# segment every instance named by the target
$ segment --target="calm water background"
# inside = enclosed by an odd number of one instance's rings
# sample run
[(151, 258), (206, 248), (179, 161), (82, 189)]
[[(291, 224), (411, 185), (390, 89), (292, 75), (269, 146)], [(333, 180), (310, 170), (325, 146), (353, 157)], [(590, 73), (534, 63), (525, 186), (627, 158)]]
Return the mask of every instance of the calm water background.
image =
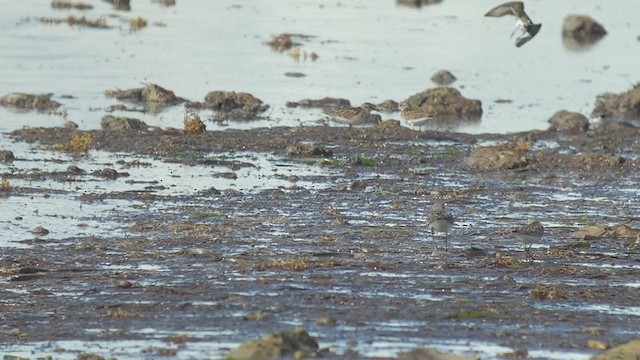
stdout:
[[(484, 112), (481, 122), (455, 129), (464, 132), (510, 132), (547, 128), (547, 119), (557, 110), (564, 109), (590, 114), (596, 94), (606, 91), (619, 92), (628, 89), (640, 76), (637, 65), (640, 54), (639, 27), (635, 26), (638, 6), (635, 0), (599, 1), (528, 1), (527, 10), (534, 21), (544, 23), (540, 33), (522, 48), (516, 48), (509, 36), (514, 26), (514, 18), (487, 18), (482, 15), (496, 4), (496, 0), (446, 1), (417, 9), (399, 5), (392, 0), (310, 1), (177, 1), (176, 6), (168, 7), (149, 1), (132, 1), (131, 11), (119, 11), (106, 2), (93, 1), (94, 9), (87, 11), (52, 10), (48, 1), (5, 1), (0, 17), (0, 41), (2, 48), (0, 59), (0, 95), (11, 92), (50, 93), (66, 106), (70, 119), (80, 124), (82, 129), (98, 128), (104, 108), (117, 102), (102, 95), (106, 89), (138, 87), (147, 82), (157, 83), (190, 100), (201, 100), (209, 90), (248, 91), (272, 106), (263, 121), (233, 122), (228, 126), (241, 128), (319, 123), (322, 116), (318, 111), (286, 109), (286, 101), (329, 96), (349, 98), (353, 104), (404, 98), (435, 85), (429, 79), (438, 69), (448, 69), (460, 79), (453, 84), (467, 97), (482, 100)], [(610, 33), (594, 46), (578, 51), (566, 49), (561, 36), (562, 19), (570, 13), (588, 13), (605, 26)], [(304, 43), (301, 50), (321, 56), (317, 61), (297, 61), (262, 44), (272, 36), (283, 32), (308, 34), (314, 37)], [(0, 108), (0, 130), (7, 131), (26, 125), (62, 125), (64, 119), (34, 114), (15, 115)], [(115, 28), (106, 30), (41, 24), (34, 17), (65, 17), (70, 14), (93, 19), (103, 17)], [(152, 125), (181, 127), (184, 109), (177, 107), (156, 115), (133, 115)], [(127, 20), (138, 16), (146, 18), (151, 25), (139, 31), (130, 31)], [(307, 77), (293, 78), (284, 76), (285, 72), (303, 72)], [(495, 99), (511, 99), (511, 104), (495, 104)], [(72, 95), (75, 99), (59, 99), (60, 95)], [(163, 22), (167, 27), (153, 26), (153, 22)], [(221, 127), (210, 122), (209, 130)]]

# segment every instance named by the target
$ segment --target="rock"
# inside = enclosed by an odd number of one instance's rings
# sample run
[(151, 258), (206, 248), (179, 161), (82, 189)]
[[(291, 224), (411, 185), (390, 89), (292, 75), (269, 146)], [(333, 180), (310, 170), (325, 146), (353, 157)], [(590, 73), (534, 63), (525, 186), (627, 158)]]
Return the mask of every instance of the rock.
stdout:
[(297, 144), (293, 145), (289, 145), (286, 149), (287, 156), (296, 157), (329, 157), (333, 156), (332, 150), (322, 147), (316, 145), (304, 144)]
[(201, 134), (206, 132), (206, 125), (202, 121), (199, 115), (195, 114), (190, 115), (192, 116), (187, 116), (184, 120), (184, 134)]
[(618, 94), (609, 93), (605, 93), (598, 96), (595, 102), (594, 109), (591, 114), (591, 118), (596, 118), (628, 120), (640, 119), (640, 82), (633, 87), (633, 88), (626, 92)]
[(205, 103), (195, 102), (187, 102), (184, 106), (194, 109), (209, 109), (218, 112), (216, 120), (225, 120), (229, 119), (236, 120), (249, 120), (257, 118), (259, 113), (266, 111), (270, 106), (263, 104), (263, 101), (246, 92), (220, 91), (214, 91), (208, 93), (205, 97)]
[(596, 169), (602, 170), (603, 169), (610, 169), (617, 168), (625, 162), (625, 158), (615, 155), (604, 154), (590, 153), (583, 153), (573, 157), (572, 162), (574, 163), (571, 165), (578, 167), (584, 171), (588, 171)]
[(602, 353), (592, 357), (591, 360), (637, 360), (640, 353), (640, 339), (634, 339), (622, 344), (614, 347)]
[(431, 78), (431, 80), (435, 83), (439, 85), (449, 85), (458, 79), (450, 72), (447, 70), (438, 70)]
[(385, 101), (384, 101), (376, 105), (376, 107), (379, 111), (388, 112), (395, 112), (399, 110), (398, 107), (399, 104), (395, 101), (390, 99)]
[(378, 128), (387, 129), (401, 128), (401, 123), (399, 120), (389, 119), (391, 120), (387, 120), (379, 122), (377, 125)]
[(412, 350), (408, 352), (400, 352), (397, 357), (398, 360), (478, 360), (481, 358), (477, 355), (459, 355), (451, 353), (443, 353), (438, 351), (434, 349), (426, 348), (418, 348)]
[(184, 99), (176, 97), (173, 91), (164, 88), (156, 84), (150, 83), (141, 88), (135, 88), (123, 90), (106, 90), (104, 94), (108, 97), (113, 97), (117, 99), (131, 102), (144, 104), (151, 107), (172, 105), (186, 101)]
[(584, 240), (597, 239), (601, 237), (606, 233), (608, 229), (607, 225), (601, 224), (596, 225), (590, 225), (584, 226), (580, 228), (575, 232), (571, 236), (572, 238)]
[(563, 36), (573, 38), (582, 42), (587, 42), (591, 43), (597, 41), (608, 33), (603, 26), (594, 19), (588, 15), (579, 15), (573, 14), (565, 17), (563, 24)]
[(231, 360), (249, 359), (254, 360), (262, 360), (278, 358), (285, 356), (290, 356), (299, 351), (313, 353), (318, 350), (318, 344), (303, 328), (297, 328), (296, 329), (270, 334), (261, 339), (248, 341), (244, 343), (227, 355), (226, 359)]
[(337, 322), (336, 318), (332, 316), (323, 316), (325, 317), (321, 317), (316, 320), (316, 324), (320, 325), (321, 326), (336, 326)]
[(91, 174), (94, 176), (100, 177), (112, 180), (115, 180), (120, 177), (127, 177), (130, 175), (126, 172), (120, 173), (113, 169), (109, 168), (105, 168), (105, 169), (93, 171)]
[(68, 120), (63, 125), (64, 128), (71, 129), (78, 129), (78, 124), (72, 121)]
[(287, 102), (287, 107), (291, 107), (296, 108), (296, 107), (315, 108), (342, 108), (351, 107), (350, 101), (345, 99), (339, 98), (334, 98), (326, 97), (321, 99), (316, 100), (310, 99), (304, 99), (297, 102)]
[(86, 174), (86, 171), (74, 165), (70, 165), (69, 167), (68, 165), (67, 172), (70, 174), (77, 175), (81, 175)]
[(397, 4), (415, 8), (419, 8), (422, 6), (437, 4), (443, 1), (444, 0), (396, 0)]
[(466, 166), (473, 171), (483, 171), (506, 170), (515, 169), (527, 166), (529, 162), (528, 158), (524, 156), (523, 152), (516, 149), (512, 149), (504, 145), (502, 146), (492, 146), (480, 147), (474, 150), (466, 160)]
[(564, 110), (560, 110), (553, 115), (548, 121), (551, 125), (549, 130), (553, 131), (568, 132), (583, 132), (589, 129), (589, 121), (586, 116), (576, 112), (572, 112)]
[(41, 226), (39, 226), (31, 230), (32, 233), (36, 235), (43, 236), (49, 234), (49, 230)]
[(464, 98), (458, 90), (450, 87), (435, 87), (437, 88), (428, 89), (422, 92), (409, 97), (404, 101), (409, 103), (412, 108), (420, 108), (426, 112), (434, 116), (441, 115), (453, 115), (475, 117), (479, 118), (482, 114), (481, 100), (475, 100)]
[(16, 159), (12, 151), (6, 150), (0, 150), (0, 163), (6, 163), (11, 162)]
[(138, 119), (118, 116), (108, 115), (104, 115), (101, 121), (101, 128), (105, 130), (146, 130), (148, 126), (142, 121)]
[(21, 93), (10, 93), (0, 98), (0, 105), (18, 110), (34, 110), (41, 111), (52, 110), (60, 106), (62, 104), (50, 99), (51, 95), (36, 95)]

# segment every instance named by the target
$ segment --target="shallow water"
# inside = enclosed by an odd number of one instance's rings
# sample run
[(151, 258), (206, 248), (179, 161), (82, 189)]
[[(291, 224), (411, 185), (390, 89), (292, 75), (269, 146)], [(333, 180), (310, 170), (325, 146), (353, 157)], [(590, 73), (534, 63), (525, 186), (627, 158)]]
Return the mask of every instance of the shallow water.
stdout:
[[(50, 93), (65, 105), (71, 119), (83, 129), (98, 128), (104, 108), (117, 102), (102, 95), (106, 89), (139, 87), (142, 83), (153, 82), (173, 90), (177, 95), (193, 100), (201, 100), (209, 90), (248, 91), (272, 106), (263, 120), (219, 125), (208, 123), (210, 129), (226, 126), (245, 128), (280, 125), (317, 125), (323, 117), (318, 111), (286, 108), (285, 102), (328, 96), (349, 98), (354, 105), (366, 101), (400, 100), (434, 85), (429, 79), (435, 71), (447, 68), (460, 79), (453, 84), (467, 97), (482, 100), (484, 112), (481, 122), (456, 129), (467, 132), (508, 132), (547, 128), (546, 120), (557, 110), (564, 109), (590, 114), (596, 95), (606, 91), (621, 92), (638, 79), (635, 56), (640, 49), (635, 24), (635, 0), (623, 0), (605, 4), (595, 0), (556, 3), (532, 2), (527, 4), (529, 16), (544, 24), (540, 33), (522, 48), (515, 48), (509, 36), (514, 26), (512, 18), (487, 18), (482, 15), (496, 3), (491, 0), (458, 2), (450, 1), (417, 9), (399, 5), (390, 0), (337, 2), (299, 1), (288, 0), (275, 3), (240, 3), (228, 0), (179, 2), (172, 8), (145, 1), (134, 2), (131, 12), (115, 10), (106, 2), (96, 2), (91, 11), (63, 11), (50, 9), (48, 4), (33, 0), (10, 3), (0, 15), (0, 38), (5, 53), (0, 60), (0, 95), (11, 92)], [(561, 37), (562, 18), (569, 13), (588, 13), (603, 23), (610, 33), (594, 46), (577, 51), (566, 48)], [(303, 43), (302, 50), (319, 54), (319, 60), (296, 61), (286, 54), (275, 52), (261, 43), (282, 32), (309, 34), (314, 36)], [(69, 14), (85, 15), (91, 19), (105, 17), (114, 28), (104, 30), (40, 24), (33, 17), (65, 17)], [(10, 130), (25, 125), (62, 125), (63, 119), (33, 114), (12, 114), (0, 108), (0, 130)], [(150, 125), (182, 127), (184, 109), (179, 106), (157, 115), (132, 113)], [(127, 20), (137, 16), (148, 18), (150, 26), (139, 31), (129, 31)], [(285, 72), (302, 72), (308, 76), (301, 78), (284, 77)], [(513, 103), (495, 104), (495, 99), (510, 99)], [(152, 22), (163, 22), (167, 27), (153, 26)], [(73, 95), (74, 99), (60, 99), (60, 95)]]

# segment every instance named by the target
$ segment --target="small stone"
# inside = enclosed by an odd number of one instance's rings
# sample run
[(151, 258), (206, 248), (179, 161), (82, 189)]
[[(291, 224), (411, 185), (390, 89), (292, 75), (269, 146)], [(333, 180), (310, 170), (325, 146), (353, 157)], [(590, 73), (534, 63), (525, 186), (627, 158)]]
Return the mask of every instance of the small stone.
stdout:
[(49, 234), (49, 230), (41, 226), (39, 226), (31, 230), (32, 234), (43, 236)]
[(0, 162), (2, 163), (6, 163), (11, 162), (16, 159), (12, 151), (6, 150), (0, 150)]
[(439, 85), (448, 85), (452, 83), (457, 79), (452, 73), (447, 70), (438, 70), (431, 78), (431, 80), (435, 83)]

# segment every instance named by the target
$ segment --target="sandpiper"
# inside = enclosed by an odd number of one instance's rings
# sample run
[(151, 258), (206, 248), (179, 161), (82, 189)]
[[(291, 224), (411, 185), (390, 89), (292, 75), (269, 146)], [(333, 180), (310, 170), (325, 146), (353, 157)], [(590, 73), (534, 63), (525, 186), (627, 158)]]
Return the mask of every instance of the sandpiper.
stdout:
[(525, 251), (530, 259), (534, 259), (533, 258), (530, 252), (531, 247), (534, 242), (538, 241), (542, 238), (544, 231), (544, 227), (540, 222), (536, 220), (530, 219), (527, 225), (517, 228), (512, 231), (518, 240), (525, 242)]
[(340, 108), (332, 109), (326, 109), (322, 111), (336, 121), (346, 124), (350, 127), (354, 125), (359, 125), (371, 122), (375, 122), (379, 117), (373, 117), (370, 111), (377, 110), (376, 106), (370, 103), (366, 102), (359, 107)]
[(512, 33), (511, 37), (513, 38), (514, 34), (519, 30), (523, 33), (516, 39), (516, 46), (519, 47), (523, 45), (530, 40), (537, 34), (541, 27), (541, 24), (534, 24), (533, 22), (525, 12), (523, 2), (517, 1), (505, 3), (494, 8), (485, 14), (485, 16), (492, 17), (500, 17), (506, 15), (512, 15), (516, 17), (516, 28)]
[(401, 102), (398, 107), (401, 113), (402, 119), (413, 125), (421, 125), (432, 119), (432, 116), (421, 109), (413, 109), (407, 102)]
[(453, 224), (454, 220), (453, 215), (446, 210), (444, 202), (440, 200), (436, 200), (433, 205), (431, 212), (427, 220), (427, 223), (433, 239), (435, 248), (437, 251), (437, 245), (434, 237), (435, 233), (445, 233), (445, 252), (448, 246), (447, 241), (446, 235)]

